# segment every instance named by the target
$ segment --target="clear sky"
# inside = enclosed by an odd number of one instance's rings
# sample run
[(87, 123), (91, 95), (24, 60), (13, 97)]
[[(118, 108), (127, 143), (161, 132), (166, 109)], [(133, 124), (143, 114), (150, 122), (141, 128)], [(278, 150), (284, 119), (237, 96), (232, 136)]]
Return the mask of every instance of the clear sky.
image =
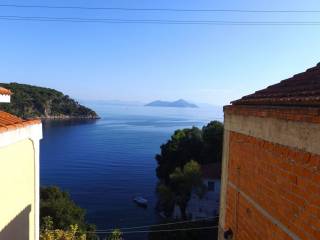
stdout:
[[(170, 100), (182, 98), (196, 102), (204, 102), (219, 105), (226, 104), (235, 99), (272, 84), (315, 65), (320, 61), (320, 26), (236, 26), (123, 24), (36, 22), (13, 22), (0, 20), (0, 81), (25, 83), (54, 88), (64, 92), (77, 99), (109, 100), (114, 99), (146, 102), (157, 99)], [(242, 21), (320, 21), (320, 13), (231, 13), (145, 12), (65, 10), (41, 9), (23, 9), (0, 7), (0, 15), (103, 18), (142, 19), (211, 20)], [(73, 5), (95, 7), (174, 8), (211, 9), (320, 10), (320, 0), (262, 0), (225, 0), (221, 1), (205, 0), (107, 0), (63, 0), (13, 1), (7, 0), (0, 3), (62, 5)]]

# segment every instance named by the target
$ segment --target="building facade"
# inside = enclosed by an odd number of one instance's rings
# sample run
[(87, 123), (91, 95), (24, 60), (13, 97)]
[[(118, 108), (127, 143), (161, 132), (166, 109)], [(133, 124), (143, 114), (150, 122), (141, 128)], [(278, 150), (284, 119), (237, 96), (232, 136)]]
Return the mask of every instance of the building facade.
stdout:
[(224, 108), (225, 124), (220, 211), (219, 234), (219, 240), (226, 239), (248, 240), (261, 239), (276, 239), (313, 240), (320, 239), (320, 64), (279, 83), (235, 101), (231, 105)]
[(10, 101), (12, 93), (10, 90), (0, 87), (0, 103), (10, 103)]
[[(42, 137), (42, 126), (40, 120), (24, 120), (6, 112), (0, 111), (0, 194), (1, 198), (0, 211), (0, 239), (25, 240), (39, 239), (39, 148), (39, 142)], [(0, 87), (0, 101), (5, 102), (10, 101), (11, 92)]]

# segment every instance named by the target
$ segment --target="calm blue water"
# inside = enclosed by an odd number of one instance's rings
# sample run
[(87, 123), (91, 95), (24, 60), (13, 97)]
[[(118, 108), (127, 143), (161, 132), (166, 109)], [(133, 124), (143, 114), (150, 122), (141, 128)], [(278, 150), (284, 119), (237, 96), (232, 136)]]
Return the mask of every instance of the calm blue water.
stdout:
[[(190, 109), (160, 108), (137, 106), (116, 106), (96, 104), (91, 107), (98, 112), (102, 119), (97, 121), (81, 122), (71, 122), (63, 121), (44, 123), (44, 137), (41, 143), (41, 185), (56, 185), (69, 192), (76, 203), (87, 210), (87, 218), (89, 222), (97, 225), (97, 229), (107, 229), (117, 227), (147, 225), (155, 223), (159, 220), (154, 208), (156, 200), (154, 192), (157, 180), (155, 174), (156, 162), (153, 156), (159, 152), (160, 145), (165, 142), (176, 129), (194, 126), (202, 126), (212, 120), (222, 117), (222, 109), (213, 108), (207, 109)], [(133, 204), (132, 199), (136, 195), (142, 195), (150, 201), (148, 209), (142, 209)], [(125, 239), (143, 239), (142, 236), (129, 236)]]

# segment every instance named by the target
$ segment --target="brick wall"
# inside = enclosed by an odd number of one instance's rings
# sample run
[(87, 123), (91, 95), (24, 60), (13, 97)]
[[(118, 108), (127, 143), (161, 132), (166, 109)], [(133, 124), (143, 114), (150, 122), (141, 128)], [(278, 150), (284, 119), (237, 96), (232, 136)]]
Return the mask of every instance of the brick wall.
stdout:
[[(223, 229), (231, 228), (234, 234), (234, 239), (296, 239), (313, 240), (320, 239), (320, 155), (315, 153), (305, 151), (305, 147), (299, 148), (273, 142), (269, 139), (276, 139), (277, 135), (282, 133), (264, 131), (266, 136), (258, 137), (254, 135), (255, 129), (250, 129), (250, 124), (246, 123), (249, 129), (247, 134), (237, 132), (236, 127), (225, 126), (228, 133), (228, 153), (224, 160), (226, 164), (224, 171), (228, 171), (225, 186), (225, 197), (221, 199), (225, 201), (224, 214), (221, 225)], [(250, 115), (256, 117), (255, 121), (261, 121), (263, 126), (268, 130), (268, 126), (263, 125), (264, 118), (276, 118), (286, 124), (290, 121), (301, 121), (313, 123), (317, 123), (319, 116), (319, 111), (310, 111), (306, 114), (298, 115), (299, 111), (294, 110), (282, 111), (277, 112), (272, 109), (255, 110), (250, 108), (231, 108), (224, 109), (227, 114), (241, 114), (245, 116)], [(292, 130), (291, 134), (303, 134), (304, 128), (296, 132)]]

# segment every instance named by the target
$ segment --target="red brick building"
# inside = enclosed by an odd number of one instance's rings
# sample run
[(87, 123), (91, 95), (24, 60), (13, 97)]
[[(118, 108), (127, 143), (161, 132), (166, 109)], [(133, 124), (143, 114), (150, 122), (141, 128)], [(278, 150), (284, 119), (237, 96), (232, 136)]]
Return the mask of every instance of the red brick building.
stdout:
[(320, 239), (320, 63), (318, 65), (279, 83), (235, 101), (231, 105), (224, 108), (225, 118), (224, 151), (223, 157), (221, 201), (219, 231), (219, 239), (235, 239), (239, 240), (270, 239), (294, 239), (313, 240)]

